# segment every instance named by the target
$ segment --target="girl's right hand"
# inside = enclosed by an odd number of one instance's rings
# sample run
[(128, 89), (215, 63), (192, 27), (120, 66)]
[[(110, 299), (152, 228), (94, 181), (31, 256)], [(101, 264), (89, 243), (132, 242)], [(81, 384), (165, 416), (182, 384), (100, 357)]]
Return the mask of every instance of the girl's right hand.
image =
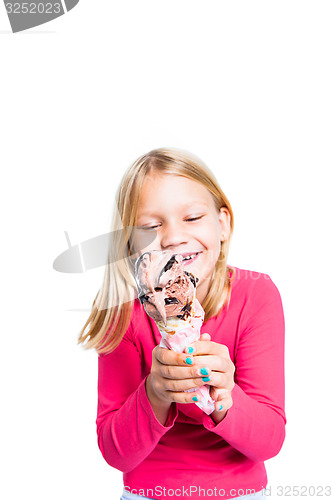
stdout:
[(197, 388), (205, 384), (204, 377), (209, 377), (210, 370), (196, 362), (192, 355), (184, 353), (178, 353), (159, 346), (156, 346), (152, 352), (152, 361), (151, 372), (148, 377), (146, 383), (147, 396), (155, 412), (155, 407), (164, 408), (164, 410), (168, 410), (172, 402), (183, 403), (191, 403), (200, 401), (200, 394), (195, 392), (183, 392), (189, 389)]

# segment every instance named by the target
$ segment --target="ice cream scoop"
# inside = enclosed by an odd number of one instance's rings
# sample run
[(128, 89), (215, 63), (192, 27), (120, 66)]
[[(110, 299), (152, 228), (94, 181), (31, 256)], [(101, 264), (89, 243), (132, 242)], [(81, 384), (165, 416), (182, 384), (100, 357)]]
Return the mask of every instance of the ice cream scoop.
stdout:
[[(135, 265), (135, 275), (138, 291), (138, 296), (146, 312), (156, 323), (162, 337), (160, 346), (182, 353), (188, 345), (200, 338), (200, 330), (204, 320), (204, 311), (196, 297), (196, 286), (198, 279), (192, 274), (184, 270), (182, 255), (174, 254), (169, 251), (153, 251), (145, 253), (138, 258)], [(205, 413), (210, 414), (215, 410), (214, 402), (209, 393), (209, 386), (205, 385), (196, 389), (192, 389), (186, 392), (196, 391), (200, 393), (201, 399), (197, 404)]]
[(166, 327), (168, 318), (175, 317), (182, 319), (186, 319), (190, 314), (191, 306), (194, 300), (197, 279), (190, 273), (183, 270), (182, 257), (169, 251), (153, 251), (145, 253), (136, 260), (136, 278), (140, 301), (143, 305), (148, 315), (157, 322), (162, 321)]

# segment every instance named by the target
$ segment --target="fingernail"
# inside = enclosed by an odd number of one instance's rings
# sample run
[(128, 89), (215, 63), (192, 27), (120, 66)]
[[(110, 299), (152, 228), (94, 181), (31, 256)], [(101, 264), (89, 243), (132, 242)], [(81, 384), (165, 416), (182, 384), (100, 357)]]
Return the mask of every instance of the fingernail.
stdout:
[(206, 376), (208, 375), (208, 371), (206, 367), (202, 367), (200, 371), (202, 375), (206, 375)]
[(201, 379), (205, 382), (209, 382), (210, 380), (210, 378), (208, 377), (204, 377)]
[(186, 363), (190, 365), (192, 365), (192, 359), (189, 357), (188, 356), (185, 360)]
[(194, 348), (192, 347), (188, 347), (188, 353), (191, 354), (194, 352)]
[(192, 397), (192, 400), (196, 402), (198, 402), (198, 400), (197, 396), (193, 396), (195, 397)]
[(223, 408), (223, 405), (221, 405), (219, 409), (220, 412)]

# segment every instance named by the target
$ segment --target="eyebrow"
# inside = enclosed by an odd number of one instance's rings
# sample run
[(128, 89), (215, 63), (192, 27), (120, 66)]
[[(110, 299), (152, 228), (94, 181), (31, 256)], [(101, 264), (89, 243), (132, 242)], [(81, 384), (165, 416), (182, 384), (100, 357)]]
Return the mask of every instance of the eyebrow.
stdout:
[(201, 201), (194, 201), (187, 203), (183, 205), (182, 204), (182, 208), (186, 208), (191, 206), (193, 205), (197, 205), (207, 208), (208, 206), (209, 205), (205, 202)]
[[(207, 203), (201, 201), (195, 202), (197, 201), (193, 201), (180, 206), (179, 208), (184, 210), (190, 207), (197, 208), (197, 207), (200, 208), (208, 209), (209, 207)], [(151, 216), (155, 215), (150, 212), (143, 212), (137, 214), (137, 217)]]

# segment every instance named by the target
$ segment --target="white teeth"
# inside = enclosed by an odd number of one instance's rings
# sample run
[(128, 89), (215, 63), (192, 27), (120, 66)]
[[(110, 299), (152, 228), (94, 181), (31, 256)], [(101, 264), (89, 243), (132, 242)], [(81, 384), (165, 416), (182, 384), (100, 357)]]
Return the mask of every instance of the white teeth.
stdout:
[(184, 258), (182, 259), (185, 260), (190, 260), (196, 256), (198, 254), (193, 254)]

